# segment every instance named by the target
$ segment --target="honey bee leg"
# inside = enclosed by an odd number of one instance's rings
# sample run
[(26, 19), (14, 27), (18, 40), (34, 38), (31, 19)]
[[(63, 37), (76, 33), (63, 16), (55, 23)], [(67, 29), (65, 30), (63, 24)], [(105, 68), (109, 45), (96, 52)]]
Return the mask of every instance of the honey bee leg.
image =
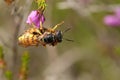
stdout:
[[(32, 27), (36, 28), (36, 27), (34, 23), (30, 24), (32, 25)], [(37, 32), (41, 35), (43, 34), (39, 31)], [(31, 18), (30, 19), (31, 21)]]
[(55, 31), (56, 28), (64, 23), (64, 21), (60, 22), (62, 23), (59, 23), (52, 28), (52, 31)]
[(36, 28), (35, 24), (33, 23), (31, 17), (30, 20), (32, 23), (31, 22), (32, 27)]

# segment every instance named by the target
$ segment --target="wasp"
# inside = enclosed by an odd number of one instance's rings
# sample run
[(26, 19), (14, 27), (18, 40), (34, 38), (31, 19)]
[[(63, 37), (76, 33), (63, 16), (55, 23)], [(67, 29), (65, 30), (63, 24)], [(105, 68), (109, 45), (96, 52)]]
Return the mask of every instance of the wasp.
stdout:
[(21, 45), (25, 47), (32, 46), (37, 46), (41, 44), (43, 46), (49, 45), (53, 46), (58, 45), (56, 44), (62, 42), (63, 37), (62, 32), (61, 30), (56, 30), (57, 27), (64, 23), (65, 22), (62, 22), (56, 25), (52, 28), (48, 28), (42, 27), (42, 23), (40, 28), (35, 28), (37, 27), (33, 24), (32, 23), (32, 27), (26, 30), (23, 34), (19, 36), (18, 41), (19, 45)]

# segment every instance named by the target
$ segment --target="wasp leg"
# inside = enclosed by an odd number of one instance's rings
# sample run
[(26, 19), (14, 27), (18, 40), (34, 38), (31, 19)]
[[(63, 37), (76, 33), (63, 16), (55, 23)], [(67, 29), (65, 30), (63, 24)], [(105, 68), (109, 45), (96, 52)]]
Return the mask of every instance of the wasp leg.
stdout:
[(63, 21), (60, 23), (59, 23), (52, 28), (52, 31), (56, 31), (54, 30), (65, 22)]
[(40, 30), (43, 30), (43, 26), (41, 20), (40, 23)]
[(41, 21), (40, 22), (40, 28), (39, 28), (41, 33), (43, 34), (44, 32), (48, 30), (47, 28), (43, 27), (43, 25)]
[(45, 47), (46, 47), (46, 44), (42, 42), (40, 42), (41, 45)]
[[(43, 34), (41, 32), (38, 28), (37, 32), (41, 35)], [(33, 22), (32, 25), (35, 29), (36, 27)]]

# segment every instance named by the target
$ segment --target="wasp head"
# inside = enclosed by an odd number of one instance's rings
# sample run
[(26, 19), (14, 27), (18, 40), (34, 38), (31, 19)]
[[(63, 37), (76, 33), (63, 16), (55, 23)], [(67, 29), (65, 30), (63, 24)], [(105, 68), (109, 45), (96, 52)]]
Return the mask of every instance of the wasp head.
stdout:
[(62, 42), (62, 37), (63, 39), (62, 32), (63, 31), (56, 31), (55, 38), (57, 42)]

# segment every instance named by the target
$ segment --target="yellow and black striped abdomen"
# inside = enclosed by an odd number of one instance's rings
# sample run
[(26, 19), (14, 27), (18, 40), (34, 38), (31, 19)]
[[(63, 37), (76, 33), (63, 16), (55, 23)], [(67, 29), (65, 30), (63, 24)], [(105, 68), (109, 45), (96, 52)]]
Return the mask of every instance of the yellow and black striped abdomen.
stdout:
[(30, 46), (37, 46), (39, 44), (38, 35), (36, 35), (26, 32), (26, 33), (21, 35), (18, 39), (19, 43), (19, 45), (21, 45), (25, 47)]

